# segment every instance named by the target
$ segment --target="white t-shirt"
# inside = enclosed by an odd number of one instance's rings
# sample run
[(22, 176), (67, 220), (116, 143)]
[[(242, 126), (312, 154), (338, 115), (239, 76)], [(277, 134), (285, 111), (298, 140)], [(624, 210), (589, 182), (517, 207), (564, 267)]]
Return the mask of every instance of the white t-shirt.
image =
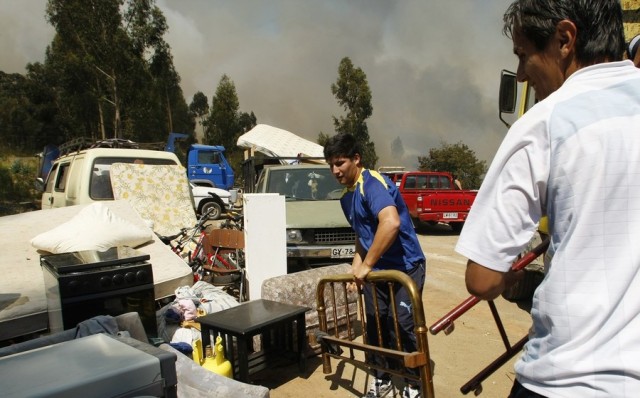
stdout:
[(560, 89), (536, 105), (512, 126), (497, 153), (484, 180), (456, 246), (456, 251), (476, 262), (494, 270), (506, 271), (531, 238), (542, 214), (548, 214), (552, 241), (547, 255), (546, 276), (534, 295), (531, 313), (534, 325), (523, 354), (515, 366), (518, 379), (528, 389), (548, 397), (640, 397), (640, 71), (629, 61), (595, 65), (579, 70), (569, 77)]

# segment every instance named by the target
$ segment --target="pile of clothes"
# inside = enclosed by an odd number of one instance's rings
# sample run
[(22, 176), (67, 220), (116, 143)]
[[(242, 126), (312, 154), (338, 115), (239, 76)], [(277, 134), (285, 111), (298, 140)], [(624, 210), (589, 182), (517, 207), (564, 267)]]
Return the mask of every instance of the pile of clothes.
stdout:
[(219, 287), (203, 281), (198, 281), (192, 286), (182, 286), (175, 290), (175, 300), (156, 311), (159, 337), (168, 342), (177, 349), (181, 350), (182, 347), (191, 347), (194, 341), (201, 338), (200, 324), (195, 320), (199, 317), (239, 305), (237, 300)]

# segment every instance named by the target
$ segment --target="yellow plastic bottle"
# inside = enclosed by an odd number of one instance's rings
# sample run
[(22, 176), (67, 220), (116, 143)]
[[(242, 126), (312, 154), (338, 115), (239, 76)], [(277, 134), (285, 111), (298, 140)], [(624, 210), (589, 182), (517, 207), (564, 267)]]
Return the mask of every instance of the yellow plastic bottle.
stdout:
[(211, 346), (206, 347), (203, 356), (202, 347), (202, 341), (199, 339), (194, 342), (193, 359), (197, 363), (208, 370), (226, 377), (232, 378), (232, 369), (231, 364), (225, 357), (224, 352), (224, 348), (222, 344), (222, 338), (217, 335), (215, 343), (215, 356)]
[(201, 366), (203, 362), (204, 358), (203, 356), (202, 343), (201, 339), (198, 339), (194, 341), (192, 345), (193, 349), (192, 353), (192, 357), (195, 363)]

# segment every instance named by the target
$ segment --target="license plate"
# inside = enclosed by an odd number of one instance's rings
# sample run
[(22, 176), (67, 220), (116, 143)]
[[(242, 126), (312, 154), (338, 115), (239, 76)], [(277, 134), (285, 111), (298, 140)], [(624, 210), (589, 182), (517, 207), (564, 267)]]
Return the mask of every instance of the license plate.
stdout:
[(443, 218), (448, 219), (457, 219), (458, 217), (458, 213), (456, 212), (451, 212), (447, 213), (443, 213)]
[(349, 258), (354, 257), (355, 253), (355, 248), (353, 247), (343, 247), (341, 248), (332, 248), (331, 251), (331, 258)]

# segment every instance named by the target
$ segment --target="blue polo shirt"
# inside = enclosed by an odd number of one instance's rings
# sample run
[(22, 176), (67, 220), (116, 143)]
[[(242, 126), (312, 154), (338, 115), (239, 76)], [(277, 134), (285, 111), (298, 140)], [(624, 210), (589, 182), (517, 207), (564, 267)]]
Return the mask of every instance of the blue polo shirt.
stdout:
[(345, 215), (358, 237), (360, 243), (367, 252), (371, 248), (378, 223), (377, 214), (388, 205), (396, 207), (401, 221), (398, 237), (387, 251), (374, 266), (373, 270), (397, 269), (405, 272), (426, 261), (413, 226), (407, 207), (396, 186), (386, 177), (375, 171), (363, 169), (354, 187), (345, 189), (340, 201)]

